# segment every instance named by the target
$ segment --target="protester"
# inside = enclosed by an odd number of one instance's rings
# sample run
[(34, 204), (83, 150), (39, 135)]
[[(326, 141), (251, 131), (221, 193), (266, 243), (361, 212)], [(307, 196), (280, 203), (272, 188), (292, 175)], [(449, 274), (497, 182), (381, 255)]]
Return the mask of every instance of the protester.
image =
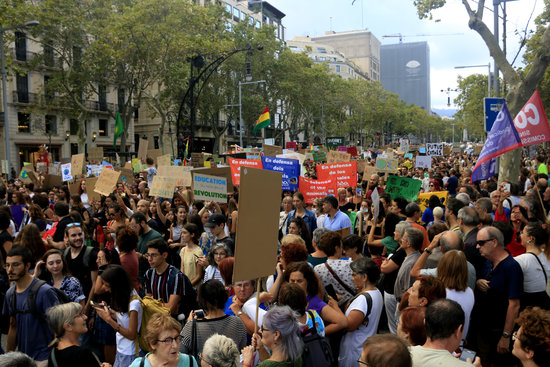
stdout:
[(513, 335), (514, 340), (513, 351), (514, 356), (518, 358), (523, 366), (541, 367), (547, 365), (550, 358), (550, 311), (536, 307), (524, 310), (519, 316), (516, 322), (520, 327)]
[(240, 353), (233, 340), (224, 336), (225, 335), (213, 334), (205, 343), (202, 351), (201, 360), (204, 367), (216, 367), (220, 366), (229, 367), (240, 367), (239, 356), (240, 358)]
[(397, 335), (405, 340), (410, 346), (423, 345), (426, 341), (426, 334), (424, 322), (426, 307), (406, 307), (405, 309), (401, 310), (397, 330)]
[(379, 334), (371, 337), (364, 342), (362, 352), (360, 357), (358, 360), (360, 366), (366, 365), (369, 366), (381, 366), (404, 367), (412, 367), (412, 362), (410, 353), (405, 342), (398, 337), (390, 334)]

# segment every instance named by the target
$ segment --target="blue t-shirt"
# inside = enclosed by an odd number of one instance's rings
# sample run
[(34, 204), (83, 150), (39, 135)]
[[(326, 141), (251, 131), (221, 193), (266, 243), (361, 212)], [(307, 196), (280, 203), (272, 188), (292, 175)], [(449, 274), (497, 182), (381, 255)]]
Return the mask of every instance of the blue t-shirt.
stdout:
[(447, 189), (449, 193), (452, 197), (456, 196), (456, 191), (458, 184), (458, 179), (456, 176), (452, 176), (448, 179), (447, 184), (448, 182)]
[[(16, 338), (18, 350), (28, 355), (37, 361), (42, 361), (47, 360), (50, 352), (48, 345), (53, 339), (53, 335), (46, 323), (45, 318), (46, 310), (59, 303), (56, 293), (50, 285), (44, 284), (39, 289), (36, 296), (36, 310), (39, 315), (43, 315), (44, 319), (40, 320), (36, 319), (31, 313), (19, 313), (15, 314), (17, 326), (17, 336)], [(30, 310), (27, 303), (28, 293), (37, 279), (34, 279), (24, 292), (15, 294), (16, 300), (16, 310), (23, 311)], [(11, 300), (15, 290), (15, 286), (11, 286), (5, 297), (2, 314), (6, 316), (10, 315), (15, 312), (11, 308)]]
[[(192, 366), (197, 367), (198, 367), (196, 360), (188, 355), (187, 354), (179, 353), (180, 357), (178, 362), (177, 367), (187, 367), (191, 364), (189, 364), (189, 360), (191, 357), (192, 361)], [(151, 354), (149, 353), (144, 357), (140, 357), (136, 358), (130, 365), (129, 367), (140, 367), (141, 361), (144, 358), (145, 358), (144, 367), (152, 367), (147, 357)]]

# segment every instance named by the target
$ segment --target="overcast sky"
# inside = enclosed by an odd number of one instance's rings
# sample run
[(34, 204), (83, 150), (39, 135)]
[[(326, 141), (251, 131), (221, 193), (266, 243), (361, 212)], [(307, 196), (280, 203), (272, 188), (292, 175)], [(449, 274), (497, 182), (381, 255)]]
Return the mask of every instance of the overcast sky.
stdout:
[[(399, 38), (385, 38), (381, 36), (401, 33), (405, 36), (410, 35), (428, 34), (434, 36), (414, 37), (404, 37), (403, 42), (428, 41), (430, 49), (432, 108), (447, 108), (447, 94), (440, 91), (447, 88), (456, 89), (458, 75), (467, 76), (474, 73), (481, 73), (487, 75), (487, 67), (455, 70), (454, 66), (489, 64), (494, 67), (486, 46), (478, 34), (469, 29), (466, 11), (460, 0), (449, 0), (444, 8), (434, 12), (434, 20), (419, 20), (412, 0), (358, 0), (352, 5), (353, 0), (266, 0), (287, 15), (282, 19), (286, 30), (285, 36), (288, 41), (295, 36), (312, 36), (321, 35), (330, 30), (338, 32), (353, 30), (369, 29), (384, 44), (399, 43)], [(543, 11), (544, 4), (543, 0), (521, 0), (507, 2), (507, 54), (510, 61), (518, 51), (518, 38), (515, 31), (523, 32), (534, 9), (530, 25), (534, 29), (534, 17)], [(485, 1), (492, 10), (486, 9), (483, 20), (492, 30), (493, 26), (492, 0)], [(521, 56), (513, 66), (521, 66)], [(499, 28), (502, 41), (502, 19)], [(451, 103), (456, 94), (451, 92)], [(473, 6), (478, 6), (474, 2), (470, 1)], [(447, 35), (457, 33), (461, 35)]]

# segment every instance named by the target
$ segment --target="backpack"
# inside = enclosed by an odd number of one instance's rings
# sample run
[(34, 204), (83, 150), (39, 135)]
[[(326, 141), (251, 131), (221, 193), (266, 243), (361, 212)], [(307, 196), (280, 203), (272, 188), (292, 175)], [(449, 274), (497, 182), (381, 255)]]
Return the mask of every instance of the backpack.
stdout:
[(135, 341), (135, 345), (136, 357), (140, 356), (139, 355), (139, 347), (144, 351), (149, 352), (150, 348), (148, 341), (146, 339), (147, 331), (147, 327), (150, 320), (153, 315), (157, 313), (164, 313), (170, 315), (170, 310), (164, 306), (162, 301), (153, 298), (149, 296), (146, 296), (142, 298), (136, 295), (131, 295), (130, 302), (136, 299), (140, 300), (142, 308), (142, 315), (141, 326), (139, 330), (138, 335)]
[[(87, 268), (89, 268), (91, 255), (94, 248), (93, 247), (85, 246), (84, 252), (85, 251), (83, 259), (83, 265)], [(70, 248), (70, 246), (63, 251), (63, 257), (66, 258), (69, 256)]]
[(331, 367), (333, 360), (333, 353), (329, 341), (318, 333), (315, 324), (315, 319), (313, 314), (309, 309), (307, 312), (312, 320), (314, 328), (305, 330), (301, 334), (301, 338), (304, 344), (304, 350), (302, 355), (303, 367)]
[(192, 285), (188, 277), (183, 273), (183, 293), (180, 298), (179, 313), (183, 313), (185, 316), (185, 321), (191, 312), (191, 311), (197, 309), (198, 304), (197, 301), (197, 293), (195, 289)]

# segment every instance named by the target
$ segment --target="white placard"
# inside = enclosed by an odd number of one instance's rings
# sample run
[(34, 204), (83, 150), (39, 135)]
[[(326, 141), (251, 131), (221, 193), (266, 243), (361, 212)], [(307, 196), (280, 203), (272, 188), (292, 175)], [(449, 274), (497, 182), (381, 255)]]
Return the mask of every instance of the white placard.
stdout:
[(202, 200), (206, 202), (214, 201), (220, 203), (227, 203), (227, 181), (225, 177), (220, 177), (193, 173), (193, 190), (195, 199)]
[(67, 181), (72, 180), (71, 169), (71, 163), (66, 163), (68, 164), (62, 164), (61, 167), (62, 180), (63, 182)]
[(426, 146), (426, 156), (442, 156), (444, 155), (443, 148), (443, 143), (427, 143)]
[(416, 156), (416, 168), (432, 168), (431, 164), (432, 160), (431, 156)]

